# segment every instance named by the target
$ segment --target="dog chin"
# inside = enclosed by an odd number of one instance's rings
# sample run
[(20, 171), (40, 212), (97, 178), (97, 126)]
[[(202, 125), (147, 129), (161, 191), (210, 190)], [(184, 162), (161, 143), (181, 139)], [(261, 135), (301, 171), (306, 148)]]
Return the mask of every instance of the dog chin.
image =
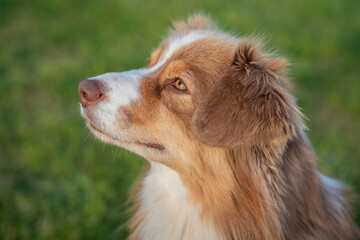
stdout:
[(128, 150), (136, 153), (142, 156), (147, 157), (143, 155), (143, 151), (146, 150), (146, 152), (151, 151), (161, 152), (164, 151), (165, 147), (163, 145), (146, 141), (142, 141), (138, 140), (130, 141), (120, 140), (105, 133), (92, 124), (90, 121), (87, 121), (87, 125), (91, 132), (99, 139), (104, 142), (112, 144)]
[(91, 132), (99, 139), (104, 142), (110, 143), (118, 146), (122, 147), (125, 142), (123, 141), (121, 141), (105, 133), (97, 128), (91, 123), (87, 121), (87, 125)]

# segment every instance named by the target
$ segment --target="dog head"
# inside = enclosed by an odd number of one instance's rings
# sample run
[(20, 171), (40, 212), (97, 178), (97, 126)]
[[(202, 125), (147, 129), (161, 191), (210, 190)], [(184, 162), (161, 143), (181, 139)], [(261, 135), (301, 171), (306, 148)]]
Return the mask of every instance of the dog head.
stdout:
[(285, 73), (286, 61), (264, 53), (259, 43), (254, 40), (239, 39), (223, 33), (211, 24), (209, 20), (201, 16), (196, 16), (185, 22), (177, 22), (172, 32), (151, 55), (147, 67), (120, 73), (107, 73), (82, 81), (79, 85), (79, 94), (82, 114), (92, 132), (103, 141), (112, 143), (134, 152), (148, 159), (156, 161), (167, 161), (172, 158), (184, 158), (185, 152), (196, 151), (196, 147), (201, 145), (214, 147), (233, 148), (240, 146), (251, 146), (273, 141), (290, 139), (296, 134), (296, 127), (301, 125), (300, 114), (293, 99), (288, 92), (288, 83)]

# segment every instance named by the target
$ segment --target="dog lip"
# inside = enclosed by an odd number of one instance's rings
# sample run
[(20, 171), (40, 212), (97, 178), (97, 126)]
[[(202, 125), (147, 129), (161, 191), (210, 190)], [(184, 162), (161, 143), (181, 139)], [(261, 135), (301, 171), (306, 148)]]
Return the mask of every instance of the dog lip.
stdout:
[(106, 134), (95, 126), (94, 124), (89, 121), (88, 122), (89, 124), (92, 128), (101, 133), (108, 136), (108, 134)]
[[(156, 149), (162, 151), (165, 149), (161, 144), (153, 143), (137, 142), (138, 144), (143, 145), (150, 148)], [(106, 135), (106, 136), (111, 138), (116, 141), (120, 141), (118, 139), (112, 138), (114, 137), (107, 135), (109, 134), (106, 134), (95, 126), (91, 121), (87, 121), (90, 126), (90, 127), (99, 132), (102, 134)]]
[(144, 145), (147, 147), (160, 150), (161, 151), (165, 149), (164, 146), (160, 145), (162, 144), (152, 143), (148, 143), (138, 142), (139, 144)]
[(92, 122), (88, 120), (87, 122), (93, 130), (94, 130), (110, 138), (115, 141), (119, 142), (119, 140), (105, 133), (95, 126)]

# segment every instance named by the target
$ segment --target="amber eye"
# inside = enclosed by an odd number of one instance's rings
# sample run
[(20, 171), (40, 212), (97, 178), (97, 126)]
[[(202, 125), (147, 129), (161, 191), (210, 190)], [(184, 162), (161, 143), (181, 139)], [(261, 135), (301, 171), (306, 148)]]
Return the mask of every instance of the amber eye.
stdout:
[(187, 87), (184, 82), (179, 79), (178, 79), (171, 85), (174, 87), (178, 90), (182, 91), (186, 91), (188, 90)]

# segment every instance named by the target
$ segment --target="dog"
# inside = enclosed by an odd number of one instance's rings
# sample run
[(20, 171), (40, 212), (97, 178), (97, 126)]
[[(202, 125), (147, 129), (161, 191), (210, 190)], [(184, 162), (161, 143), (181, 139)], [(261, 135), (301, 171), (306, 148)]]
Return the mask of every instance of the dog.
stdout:
[(194, 15), (186, 21), (175, 22), (169, 36), (153, 51), (146, 67), (119, 73), (107, 73), (81, 81), (78, 86), (81, 113), (92, 133), (101, 140), (121, 147), (140, 155), (148, 160), (149, 167), (141, 182), (136, 197), (137, 210), (129, 224), (131, 231), (129, 239), (192, 239), (196, 240), (231, 239), (360, 239), (359, 231), (352, 217), (347, 198), (347, 188), (340, 182), (320, 174), (315, 167), (316, 157), (304, 132), (303, 116), (290, 92), (290, 85), (287, 75), (287, 61), (264, 51), (260, 41), (253, 38), (239, 38), (223, 32), (204, 15)]

